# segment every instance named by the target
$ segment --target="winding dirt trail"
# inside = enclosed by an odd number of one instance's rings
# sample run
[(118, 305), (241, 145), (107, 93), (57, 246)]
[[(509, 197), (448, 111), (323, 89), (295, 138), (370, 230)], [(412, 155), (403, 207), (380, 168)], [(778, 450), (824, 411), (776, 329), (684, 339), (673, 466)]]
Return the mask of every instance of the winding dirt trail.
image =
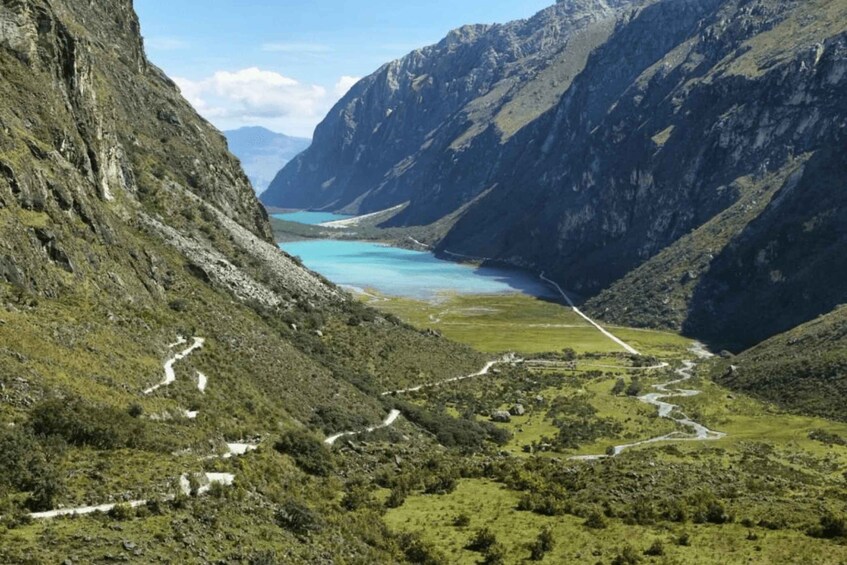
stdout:
[[(698, 390), (679, 388), (675, 386), (695, 378), (693, 372), (697, 365), (695, 361), (685, 360), (682, 367), (675, 371), (680, 378), (661, 384), (657, 384), (652, 387), (657, 391), (638, 397), (639, 401), (656, 407), (660, 417), (672, 420), (681, 426), (689, 428), (690, 432), (675, 431), (664, 435), (633, 443), (614, 446), (612, 454), (575, 456), (569, 459), (587, 461), (598, 460), (617, 456), (631, 448), (648, 444), (669, 441), (714, 441), (726, 437), (725, 433), (712, 430), (701, 424), (691, 419), (683, 413), (678, 411), (679, 406), (665, 401), (664, 399), (693, 397), (702, 393)], [(704, 359), (712, 356), (701, 343), (695, 343), (690, 350), (698, 359)]]
[[(176, 378), (174, 367), (175, 363), (187, 357), (196, 350), (202, 348), (205, 342), (205, 338), (195, 337), (192, 345), (181, 352), (174, 355), (165, 363), (164, 367), (165, 377), (160, 383), (149, 388), (144, 391), (145, 396), (151, 394), (160, 388), (167, 386), (175, 382)], [(185, 339), (180, 337), (178, 341), (170, 346), (172, 348), (186, 343)]]
[[(431, 388), (482, 376), (488, 374), (494, 366), (505, 363), (512, 364), (523, 361), (517, 358), (512, 354), (508, 354), (499, 359), (489, 362), (479, 371), (475, 373), (425, 384), (410, 388), (384, 392), (380, 396), (399, 395), (419, 391), (427, 388)], [(351, 431), (341, 432), (330, 436), (325, 439), (324, 443), (330, 446), (334, 445), (340, 438), (358, 435), (370, 432), (393, 425), (402, 414), (399, 410), (392, 409), (382, 423), (357, 431)]]
[[(126, 505), (133, 508), (145, 505), (148, 501), (144, 499), (130, 501), (57, 509), (48, 511), (31, 513), (30, 517), (34, 519), (50, 519), (67, 516), (91, 514), (97, 512), (108, 512), (120, 505)], [(145, 396), (160, 388), (171, 384), (176, 380), (174, 366), (176, 362), (185, 358), (196, 350), (202, 348), (205, 342), (204, 338), (195, 337), (192, 345), (181, 352), (172, 356), (164, 365), (165, 377), (162, 382), (144, 391)], [(196, 493), (202, 495), (209, 491), (213, 485), (232, 486), (236, 475), (229, 473), (210, 473), (197, 473), (193, 475), (199, 484)], [(227, 443), (227, 453), (221, 456), (203, 457), (204, 460), (220, 458), (227, 459), (243, 455), (258, 448), (258, 444), (240, 443)], [(191, 482), (188, 474), (182, 474), (179, 479), (180, 490), (186, 495), (191, 495)], [(197, 372), (197, 385), (200, 392), (204, 393), (209, 380), (204, 374)], [(187, 419), (195, 420), (200, 412), (184, 410), (183, 414)], [(188, 343), (184, 337), (180, 336), (176, 342), (168, 346), (172, 349)], [(173, 500), (176, 496), (172, 494), (165, 496), (163, 500)]]
[(343, 437), (353, 436), (365, 433), (369, 433), (373, 431), (391, 426), (398, 419), (401, 414), (400, 410), (392, 409), (384, 420), (380, 424), (366, 428), (367, 429), (356, 431), (351, 431), (338, 433), (328, 437), (324, 441), (324, 443), (331, 446), (339, 439)]
[(516, 358), (514, 354), (508, 354), (499, 359), (489, 362), (478, 372), (468, 375), (456, 377), (432, 383), (428, 383), (405, 389), (383, 392), (381, 396), (397, 395), (420, 391), (427, 388), (431, 388), (482, 376), (488, 374), (493, 367), (499, 364), (512, 364), (524, 361)]

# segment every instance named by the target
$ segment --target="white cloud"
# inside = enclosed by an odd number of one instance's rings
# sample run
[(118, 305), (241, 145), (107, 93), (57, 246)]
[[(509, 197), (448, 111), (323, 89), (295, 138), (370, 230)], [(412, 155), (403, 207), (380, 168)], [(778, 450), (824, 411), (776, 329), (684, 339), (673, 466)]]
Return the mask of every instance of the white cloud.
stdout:
[(334, 92), (338, 98), (342, 98), (361, 78), (361, 77), (348, 76), (346, 75), (341, 77), (334, 87)]
[(331, 47), (323, 44), (309, 43), (293, 43), (274, 42), (270, 43), (266, 43), (262, 45), (262, 51), (269, 52), (285, 53), (310, 54), (318, 54), (329, 53), (333, 51)]
[(198, 112), (223, 130), (248, 125), (260, 125), (292, 135), (310, 136), (314, 128), (332, 106), (359, 79), (349, 76), (342, 76), (331, 91), (321, 85), (306, 84), (276, 72), (253, 67), (232, 72), (228, 71), (218, 71), (206, 78), (195, 80), (178, 77), (174, 79), (184, 96)]
[(148, 49), (156, 51), (173, 51), (186, 49), (190, 46), (188, 42), (182, 39), (171, 37), (152, 37), (150, 38), (145, 38), (145, 44)]

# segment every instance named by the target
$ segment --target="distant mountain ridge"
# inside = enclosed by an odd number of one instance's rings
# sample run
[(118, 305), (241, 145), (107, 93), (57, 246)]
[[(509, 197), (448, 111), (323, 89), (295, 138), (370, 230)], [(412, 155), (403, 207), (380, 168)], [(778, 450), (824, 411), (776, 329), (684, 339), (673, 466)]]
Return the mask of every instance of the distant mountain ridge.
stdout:
[[(490, 156), (514, 133), (554, 106), (583, 66), (590, 52), (610, 35), (627, 8), (639, 3), (634, 0), (577, 0), (555, 4), (531, 18), (502, 25), (468, 25), (451, 32), (442, 42), (415, 51), (386, 65), (356, 84), (317, 128), (313, 145), (281, 171), (261, 200), (267, 205), (314, 209), (329, 208), (354, 214), (383, 210), (417, 197), (424, 199), (438, 193), (440, 202), (407, 210), (409, 222), (425, 223), (434, 221), (477, 196), (485, 187), (479, 179), (488, 169), (479, 166), (480, 152)], [(463, 188), (455, 192), (442, 187), (452, 178), (463, 180)]]
[(310, 145), (311, 140), (307, 138), (292, 137), (257, 126), (251, 126), (223, 132), (227, 139), (230, 151), (239, 159), (257, 194), (264, 192), (281, 168)]

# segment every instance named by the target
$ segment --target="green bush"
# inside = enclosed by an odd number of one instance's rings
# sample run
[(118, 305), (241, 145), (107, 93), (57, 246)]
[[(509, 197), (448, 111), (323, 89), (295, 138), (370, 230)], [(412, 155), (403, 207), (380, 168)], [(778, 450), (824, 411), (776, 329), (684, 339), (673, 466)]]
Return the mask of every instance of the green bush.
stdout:
[(484, 551), (482, 561), (483, 565), (505, 565), (507, 553), (505, 547), (499, 543), (494, 543)]
[(612, 565), (635, 565), (641, 561), (641, 558), (633, 547), (627, 544), (616, 557), (611, 562)]
[(611, 391), (611, 395), (618, 396), (623, 393), (626, 389), (626, 384), (624, 378), (618, 378), (615, 383)]
[(810, 536), (819, 538), (830, 539), (847, 537), (847, 526), (844, 517), (838, 516), (830, 512), (826, 512), (820, 519), (819, 525), (812, 528), (808, 532)]
[(30, 415), (30, 426), (37, 435), (48, 437), (53, 436), (62, 438), (69, 444), (107, 450), (131, 447), (142, 447), (146, 436), (145, 422), (132, 417), (129, 413), (107, 406), (97, 405), (78, 397), (55, 398), (44, 401), (34, 407)]
[(455, 517), (453, 521), (453, 525), (460, 528), (467, 527), (470, 523), (470, 517), (465, 513), (461, 513)]
[(130, 520), (135, 517), (135, 509), (127, 504), (116, 504), (112, 509), (108, 511), (107, 515), (114, 520), (119, 521), (126, 521)]
[(293, 458), (298, 467), (306, 473), (317, 476), (329, 476), (335, 468), (332, 455), (322, 442), (304, 430), (291, 430), (282, 435), (279, 440), (275, 443), (274, 448), (277, 452), (288, 455)]
[(555, 545), (555, 541), (552, 532), (549, 528), (546, 527), (542, 529), (537, 538), (530, 546), (530, 559), (534, 561), (542, 561), (545, 555), (554, 549)]
[(594, 529), (604, 529), (608, 526), (605, 518), (600, 512), (594, 511), (589, 516), (586, 520), (584, 524), (587, 527)]
[(275, 513), (275, 523), (280, 527), (298, 535), (304, 536), (321, 530), (323, 526), (322, 521), (319, 515), (305, 504), (293, 499), (289, 499), (280, 506)]
[(663, 556), (665, 552), (663, 543), (657, 539), (653, 543), (644, 553), (649, 556)]
[(497, 542), (496, 536), (489, 528), (485, 527), (477, 531), (466, 546), (466, 549), (478, 552), (484, 552), (487, 550)]

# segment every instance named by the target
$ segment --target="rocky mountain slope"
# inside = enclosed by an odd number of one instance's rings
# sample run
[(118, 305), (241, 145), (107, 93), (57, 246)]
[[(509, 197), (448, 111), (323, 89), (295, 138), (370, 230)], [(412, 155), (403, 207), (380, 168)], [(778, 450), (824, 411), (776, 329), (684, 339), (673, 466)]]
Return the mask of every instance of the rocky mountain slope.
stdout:
[[(845, 193), (840, 188), (847, 107), (844, 92), (847, 4), (841, 0), (803, 2), (721, 0), (667, 1), (601, 7), (596, 3), (560, 3), (531, 20), (485, 31), (480, 38), (512, 30), (513, 49), (524, 52), (539, 44), (531, 30), (550, 40), (533, 61), (539, 71), (521, 74), (528, 88), (556, 83), (543, 103), (529, 104), (535, 98), (493, 88), (473, 106), (487, 108), (483, 113), (447, 108), (448, 118), (435, 115), (448, 91), (435, 101), (418, 96), (413, 82), (391, 81), (391, 69), (406, 69), (429, 53), (449, 60), (450, 45), (469, 31), (455, 33), (441, 44), (388, 66), (359, 84), (329, 115), (309, 152), (283, 170), (266, 199), (298, 206), (368, 211), (407, 200), (409, 205), (385, 225), (396, 226), (428, 224), (460, 210), (459, 217), (437, 245), (439, 251), (498, 260), (550, 273), (572, 290), (592, 298), (588, 305), (593, 313), (615, 323), (677, 328), (719, 347), (742, 349), (827, 311), (847, 299), (843, 278)], [(431, 132), (422, 146), (434, 152), (410, 153), (422, 140), (375, 124), (374, 116), (394, 115), (397, 98), (414, 107), (415, 117), (403, 118), (404, 131)], [(494, 57), (435, 82), (449, 86), (492, 67), (508, 75), (509, 64)], [(510, 127), (504, 126), (504, 107), (533, 107)], [(576, 42), (584, 26), (601, 26), (590, 42)], [(405, 77), (423, 76), (420, 71), (406, 70)], [(436, 143), (447, 130), (450, 143)], [(393, 89), (377, 89), (374, 84), (391, 84)]]
[(310, 145), (311, 139), (292, 137), (277, 133), (262, 127), (245, 127), (223, 132), (227, 140), (229, 149), (240, 161), (257, 194), (264, 192), (280, 169)]
[[(283, 430), (301, 429), (307, 445), (319, 445), (324, 433), (380, 421), (388, 410), (374, 391), (405, 385), (412, 379), (477, 371), (484, 359), (466, 348), (415, 331), (366, 309), (280, 251), (272, 241), (267, 216), (221, 134), (197, 115), (169, 79), (147, 61), (131, 0), (3, 0), (0, 9), (0, 287), (0, 562), (99, 562), (118, 553), (154, 560), (274, 561), (319, 562), (338, 554), (366, 562), (393, 561), (386, 532), (373, 533), (372, 545), (359, 541), (372, 518), (359, 514), (304, 541), (284, 519), (283, 503), (329, 525), (340, 519), (336, 484), (311, 483), (292, 460), (271, 448)], [(60, 532), (46, 524), (29, 524), (28, 512), (145, 499), (147, 518), (105, 533), (96, 518), (74, 520)], [(185, 499), (180, 477), (189, 483), (209, 472), (234, 477), (240, 494), (232, 499)], [(249, 464), (225, 458), (230, 443), (264, 444), (262, 455)], [(176, 538), (156, 538), (155, 520), (173, 520)], [(191, 354), (177, 356), (186, 342), (200, 344)], [(210, 530), (208, 516), (224, 518)], [(256, 535), (272, 541), (244, 544)]]
[[(716, 380), (726, 386), (738, 389), (796, 411), (820, 415), (839, 420), (847, 419), (842, 400), (847, 396), (847, 307), (842, 306), (830, 313), (766, 341), (736, 357), (721, 363), (715, 370)], [(792, 395), (786, 395), (785, 390), (792, 390)]]
[[(386, 65), (354, 86), (316, 129), (313, 146), (283, 169), (262, 198), (264, 204), (295, 208), (329, 208), (353, 213), (373, 212), (400, 204), (414, 197), (432, 200), (436, 194), (445, 202), (409, 208), (407, 221), (428, 223), (442, 217), (482, 192), (487, 167), (480, 167), (480, 153), (491, 156), (518, 130), (553, 106), (585, 64), (588, 54), (611, 34), (623, 9), (633, 4), (630, 0), (581, 0), (561, 2), (528, 20), (493, 26), (471, 25), (455, 30), (439, 44), (421, 49)], [(460, 192), (442, 185), (463, 178)]]

